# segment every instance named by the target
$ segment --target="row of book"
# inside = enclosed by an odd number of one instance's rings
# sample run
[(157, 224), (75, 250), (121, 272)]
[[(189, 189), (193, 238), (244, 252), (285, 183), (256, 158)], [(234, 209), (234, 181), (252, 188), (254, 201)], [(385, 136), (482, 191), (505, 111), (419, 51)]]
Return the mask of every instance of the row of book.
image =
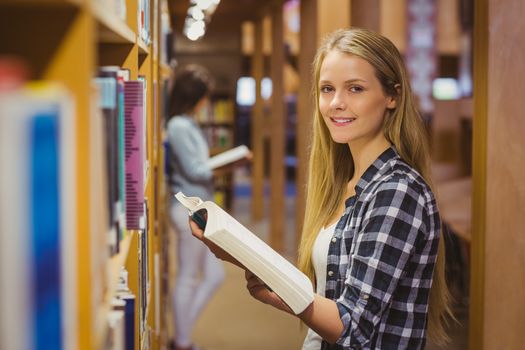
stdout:
[[(150, 5), (150, 0), (138, 0), (137, 17), (137, 21), (138, 35), (147, 46), (151, 43)], [(111, 13), (112, 13), (125, 22), (127, 18), (127, 9), (126, 0), (97, 0), (101, 5)]]
[(118, 252), (120, 243), (128, 230), (140, 230), (140, 300), (141, 323), (144, 329), (147, 298), (149, 291), (147, 232), (147, 219), (148, 211), (144, 194), (144, 181), (147, 170), (145, 119), (146, 83), (144, 79), (130, 81), (128, 72), (118, 67), (101, 67), (98, 76), (93, 81), (93, 103), (89, 123), (89, 159), (78, 159), (78, 145), (77, 136), (81, 131), (76, 124), (78, 120), (74, 98), (62, 85), (50, 82), (12, 83), (13, 79), (0, 77), (0, 195), (0, 324), (0, 349), (76, 349), (78, 341), (78, 307), (77, 274), (78, 202), (77, 197), (79, 188), (77, 171), (79, 162), (89, 162), (89, 197), (92, 286), (91, 298), (93, 305), (101, 305), (107, 299), (108, 281), (107, 261), (110, 255)]
[(170, 14), (168, 4), (166, 0), (161, 1), (160, 27), (160, 31), (161, 39), (159, 42), (160, 47), (159, 49), (160, 55), (159, 53), (160, 61), (168, 66), (172, 60), (174, 43), (174, 37), (173, 32), (171, 27)]
[(228, 126), (218, 126), (206, 124), (201, 126), (202, 130), (210, 148), (215, 149), (227, 149), (233, 147), (234, 141), (233, 128)]
[(151, 43), (151, 29), (150, 20), (151, 16), (150, 11), (150, 0), (138, 0), (138, 33), (140, 37), (147, 46)]
[[(103, 141), (100, 146), (104, 152), (93, 150), (92, 154), (96, 157), (103, 154), (98, 160), (100, 164), (98, 174), (93, 174), (90, 178), (94, 181), (101, 178), (107, 179), (107, 184), (105, 201), (107, 230), (100, 228), (98, 232), (109, 232), (106, 242), (100, 237), (99, 245), (101, 249), (93, 249), (92, 261), (98, 262), (97, 270), (107, 269), (107, 257), (103, 251), (104, 244), (110, 248), (106, 250), (109, 255), (120, 252), (120, 243), (129, 230), (134, 230), (138, 240), (138, 285), (137, 296), (128, 291), (126, 278), (120, 278), (117, 294), (110, 302), (114, 309), (107, 315), (110, 332), (104, 348), (116, 350), (131, 350), (136, 348), (135, 339), (141, 344), (148, 344), (142, 337), (148, 333), (146, 314), (148, 298), (150, 291), (148, 232), (149, 213), (148, 200), (144, 197), (145, 181), (149, 167), (147, 143), (147, 82), (145, 77), (139, 76), (137, 80), (130, 80), (129, 70), (116, 66), (104, 66), (99, 68), (98, 75), (93, 81), (96, 93), (97, 107), (92, 109), (100, 113), (94, 119), (99, 121), (101, 125), (95, 128), (103, 133), (92, 133), (93, 141)], [(100, 297), (94, 304), (103, 304), (109, 286), (102, 285), (97, 286), (93, 285), (92, 293)], [(138, 329), (138, 337), (134, 336)]]
[(196, 117), (197, 121), (202, 124), (204, 123), (223, 124), (233, 124), (235, 115), (234, 108), (234, 104), (232, 99), (215, 99), (209, 104), (208, 108), (204, 108)]
[(113, 350), (135, 350), (135, 329), (136, 297), (129, 288), (128, 283), (128, 272), (122, 267), (120, 271), (116, 294), (111, 301), (111, 311), (106, 315), (109, 328), (104, 344), (104, 349)]
[(119, 252), (119, 243), (123, 237), (124, 230), (134, 230), (143, 229), (141, 222), (144, 212), (144, 184), (148, 169), (147, 150), (146, 100), (147, 86), (145, 78), (141, 77), (137, 80), (130, 80), (128, 70), (115, 66), (106, 66), (99, 69), (98, 77), (93, 80), (99, 94), (97, 110), (101, 111), (103, 117), (94, 119), (102, 120), (103, 137), (95, 137), (104, 140), (105, 174), (107, 181), (107, 200), (109, 245), (111, 255)]
[(126, 21), (127, 11), (126, 0), (97, 0), (100, 4), (104, 6), (104, 7), (123, 21)]

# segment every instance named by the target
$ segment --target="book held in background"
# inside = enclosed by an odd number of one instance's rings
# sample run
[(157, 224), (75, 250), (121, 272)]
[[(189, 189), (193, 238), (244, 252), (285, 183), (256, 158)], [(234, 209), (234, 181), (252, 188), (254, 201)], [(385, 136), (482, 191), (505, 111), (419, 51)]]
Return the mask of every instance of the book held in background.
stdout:
[(250, 152), (247, 146), (242, 145), (237, 147), (236, 147), (226, 151), (218, 154), (212, 157), (208, 160), (208, 164), (212, 170), (234, 162), (242, 159), (246, 157)]
[(313, 300), (314, 295), (312, 284), (308, 277), (299, 270), (291, 263), (279, 254), (230, 215), (213, 202), (209, 201), (203, 202), (199, 197), (186, 197), (182, 192), (178, 192), (175, 196), (179, 202), (187, 208), (191, 216), (204, 231), (204, 236), (231, 255), (266, 284), (272, 290), (290, 307), (295, 314), (301, 313)]

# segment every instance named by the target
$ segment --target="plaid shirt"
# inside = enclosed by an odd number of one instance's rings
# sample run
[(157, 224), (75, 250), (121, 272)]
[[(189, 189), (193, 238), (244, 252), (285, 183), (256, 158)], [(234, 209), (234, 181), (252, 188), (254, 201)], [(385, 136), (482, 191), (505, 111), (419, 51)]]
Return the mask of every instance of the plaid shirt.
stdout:
[(401, 159), (394, 147), (389, 147), (365, 172), (355, 188), (357, 194), (347, 200), (345, 212), (337, 224), (328, 252), (327, 276), (325, 297), (336, 301), (344, 327), (343, 333), (333, 346), (323, 341), (322, 350), (349, 349), (421, 349), (425, 347), (429, 292), (432, 282), (433, 272), (437, 254), (440, 228), (440, 219), (435, 199), (429, 187), (418, 173)]

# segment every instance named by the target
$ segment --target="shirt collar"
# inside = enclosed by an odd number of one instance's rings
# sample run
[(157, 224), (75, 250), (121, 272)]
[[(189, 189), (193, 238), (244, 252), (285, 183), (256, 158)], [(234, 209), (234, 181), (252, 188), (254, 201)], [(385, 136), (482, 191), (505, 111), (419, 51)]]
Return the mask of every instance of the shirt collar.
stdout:
[(382, 153), (379, 156), (367, 169), (357, 183), (355, 187), (356, 195), (359, 196), (362, 191), (379, 175), (384, 174), (389, 167), (390, 162), (394, 159), (399, 157), (397, 151), (393, 145), (392, 145)]

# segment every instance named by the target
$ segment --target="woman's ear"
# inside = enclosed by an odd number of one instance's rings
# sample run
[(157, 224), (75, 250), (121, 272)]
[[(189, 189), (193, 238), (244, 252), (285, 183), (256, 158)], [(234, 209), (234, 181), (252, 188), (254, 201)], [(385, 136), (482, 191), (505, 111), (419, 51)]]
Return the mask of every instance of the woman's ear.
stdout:
[(387, 104), (387, 109), (395, 109), (397, 105), (397, 99), (399, 96), (401, 92), (401, 88), (400, 84), (395, 84), (394, 86), (396, 93), (394, 96), (388, 96), (389, 100)]

